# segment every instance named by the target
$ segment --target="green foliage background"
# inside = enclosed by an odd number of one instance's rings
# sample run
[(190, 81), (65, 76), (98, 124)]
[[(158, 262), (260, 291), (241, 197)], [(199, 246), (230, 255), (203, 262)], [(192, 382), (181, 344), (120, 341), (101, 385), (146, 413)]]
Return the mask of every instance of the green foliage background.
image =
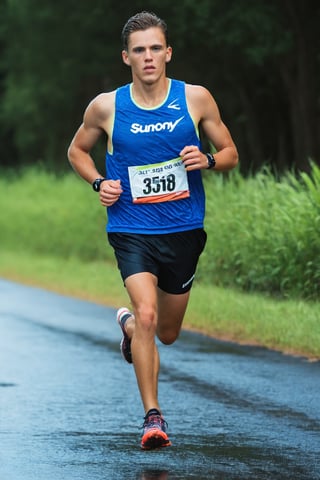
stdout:
[(0, 136), (1, 146), (0, 165), (17, 167), (41, 162), (55, 171), (66, 170), (65, 153), (70, 139), (80, 123), (85, 106), (97, 94), (130, 81), (130, 70), (122, 64), (120, 34), (123, 26), (129, 16), (143, 9), (153, 10), (167, 21), (174, 54), (167, 73), (191, 83), (200, 83), (208, 87), (218, 101), (223, 118), (230, 129), (240, 152), (242, 174), (248, 175), (259, 170), (266, 164), (277, 174), (286, 170), (310, 171), (310, 157), (316, 163), (320, 163), (320, 107), (319, 96), (320, 64), (319, 60), (320, 38), (318, 31), (320, 16), (320, 3), (316, 0), (301, 1), (257, 0), (182, 0), (176, 3), (169, 0), (125, 0), (120, 3), (113, 0), (55, 0), (0, 0)]

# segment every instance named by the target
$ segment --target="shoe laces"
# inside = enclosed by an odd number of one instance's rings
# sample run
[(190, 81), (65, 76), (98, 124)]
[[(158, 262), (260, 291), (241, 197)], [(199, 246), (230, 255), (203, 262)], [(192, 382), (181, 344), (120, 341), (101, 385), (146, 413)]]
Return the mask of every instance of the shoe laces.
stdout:
[(159, 428), (165, 432), (168, 426), (167, 422), (164, 419), (160, 414), (150, 414), (144, 418), (144, 422), (141, 428), (148, 429), (155, 428)]

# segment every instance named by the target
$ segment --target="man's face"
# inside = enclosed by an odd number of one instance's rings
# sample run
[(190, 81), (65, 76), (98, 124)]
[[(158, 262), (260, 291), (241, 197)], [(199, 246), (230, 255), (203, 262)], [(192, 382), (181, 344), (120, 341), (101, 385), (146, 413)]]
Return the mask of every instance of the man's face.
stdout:
[(122, 52), (122, 57), (125, 64), (130, 66), (132, 70), (133, 79), (138, 79), (143, 82), (148, 83), (153, 83), (164, 74), (166, 65), (171, 59), (172, 51), (171, 47), (167, 47), (165, 37), (162, 31), (159, 27), (152, 27), (146, 30), (140, 30), (130, 34), (128, 44), (128, 50)]

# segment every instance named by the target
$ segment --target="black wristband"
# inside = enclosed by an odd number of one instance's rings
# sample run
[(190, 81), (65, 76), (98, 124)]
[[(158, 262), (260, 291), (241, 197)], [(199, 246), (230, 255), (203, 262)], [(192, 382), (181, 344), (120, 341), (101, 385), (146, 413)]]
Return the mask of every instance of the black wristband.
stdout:
[(207, 169), (211, 169), (215, 168), (216, 162), (216, 161), (214, 157), (211, 153), (206, 153), (208, 164), (208, 165)]
[(106, 180), (108, 179), (104, 178), (98, 178), (92, 183), (92, 187), (95, 192), (99, 192), (100, 190), (101, 183)]

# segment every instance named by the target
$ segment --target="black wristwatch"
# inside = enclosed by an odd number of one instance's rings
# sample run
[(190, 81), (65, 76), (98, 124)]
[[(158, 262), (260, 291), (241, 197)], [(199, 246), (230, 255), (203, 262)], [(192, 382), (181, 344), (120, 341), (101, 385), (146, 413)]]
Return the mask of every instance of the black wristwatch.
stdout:
[(99, 192), (100, 190), (101, 183), (106, 180), (108, 179), (104, 178), (97, 178), (97, 179), (93, 181), (92, 185), (93, 189), (95, 192)]
[(215, 166), (216, 165), (216, 161), (214, 157), (211, 153), (206, 153), (208, 164), (207, 169), (213, 169)]

